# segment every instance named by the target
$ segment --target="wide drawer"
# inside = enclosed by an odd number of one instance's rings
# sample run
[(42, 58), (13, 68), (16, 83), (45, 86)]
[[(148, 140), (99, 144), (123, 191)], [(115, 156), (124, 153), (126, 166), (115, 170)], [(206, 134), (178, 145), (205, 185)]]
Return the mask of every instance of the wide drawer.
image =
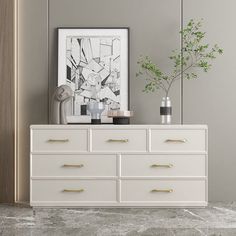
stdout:
[(180, 129), (182, 130), (162, 130), (155, 129), (151, 130), (151, 151), (157, 152), (160, 151), (184, 151), (182, 152), (191, 151), (206, 151), (206, 130), (186, 130)]
[(125, 129), (114, 130), (108, 129), (105, 129), (101, 130), (93, 130), (92, 133), (92, 151), (106, 151), (123, 152), (132, 151), (136, 152), (145, 151), (147, 150), (146, 130), (144, 129), (131, 130)]
[(121, 159), (121, 175), (124, 176), (205, 176), (205, 155), (123, 155)]
[(205, 201), (205, 180), (123, 180), (121, 184), (121, 200), (125, 202), (126, 201), (132, 201), (130, 202), (139, 201), (143, 202), (168, 201), (192, 201), (190, 202), (197, 201)]
[(52, 176), (94, 176), (116, 176), (116, 155), (54, 155), (38, 155), (34, 154), (32, 157), (32, 176), (45, 176), (43, 177)]
[(88, 133), (87, 129), (73, 130), (69, 130), (57, 129), (59, 130), (51, 129), (43, 130), (32, 130), (31, 143), (31, 151), (34, 152), (58, 152), (58, 151), (62, 152), (71, 151), (71, 152), (76, 151), (87, 151), (88, 149)]
[(60, 201), (75, 201), (86, 202), (93, 201), (91, 202), (108, 201), (116, 201), (116, 180), (32, 180), (31, 197), (31, 201), (51, 201), (55, 202)]

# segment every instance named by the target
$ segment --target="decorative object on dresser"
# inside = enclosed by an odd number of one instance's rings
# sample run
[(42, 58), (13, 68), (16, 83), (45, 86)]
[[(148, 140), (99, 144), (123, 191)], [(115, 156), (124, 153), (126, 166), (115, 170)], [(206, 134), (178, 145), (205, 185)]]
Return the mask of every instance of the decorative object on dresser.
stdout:
[[(218, 55), (223, 53), (223, 50), (216, 44), (212, 47), (204, 42), (206, 32), (201, 31), (203, 20), (197, 21), (191, 19), (185, 27), (180, 33), (182, 42), (182, 47), (180, 51), (178, 49), (174, 50), (169, 58), (173, 65), (173, 70), (168, 74), (162, 71), (148, 56), (140, 58), (138, 62), (140, 69), (136, 76), (141, 78), (145, 78), (146, 84), (143, 91), (146, 92), (154, 92), (160, 89), (164, 92), (165, 96), (161, 101), (169, 99), (169, 93), (172, 86), (174, 82), (178, 81), (180, 78), (189, 80), (191, 79), (195, 79), (198, 77), (196, 69), (201, 69), (205, 72), (208, 72), (212, 65), (209, 63)], [(169, 123), (168, 120), (163, 120), (167, 123)], [(162, 117), (163, 119), (163, 113), (161, 113)]]
[(130, 125), (126, 126), (118, 125), (31, 125), (31, 148), (30, 205), (35, 207), (46, 206), (81, 207), (91, 206), (96, 207), (202, 207), (207, 205), (208, 194), (207, 179), (207, 127), (203, 125)]
[(72, 98), (72, 92), (71, 88), (67, 85), (62, 85), (57, 88), (56, 89), (52, 97), (51, 106), (51, 110), (50, 119), (52, 124), (67, 124), (66, 111), (66, 105)]
[(103, 102), (97, 102), (93, 101), (95, 102), (90, 102), (87, 104), (88, 110), (91, 115), (91, 123), (94, 124), (101, 124), (101, 113), (104, 111), (105, 107), (105, 106)]
[(113, 124), (129, 124), (130, 122), (130, 117), (134, 116), (133, 115), (133, 111), (129, 111), (113, 110), (115, 111), (112, 110), (108, 111), (108, 117), (114, 118), (113, 119)]
[(73, 99), (68, 110), (68, 121), (71, 123), (90, 123), (90, 117), (86, 113), (86, 107), (91, 101), (96, 100), (96, 101), (105, 103), (105, 109), (102, 115), (102, 123), (112, 123), (112, 119), (107, 117), (107, 110), (127, 110), (129, 107), (128, 102), (129, 58), (129, 28), (120, 27), (118, 28), (58, 28), (58, 85), (67, 84), (73, 91)]
[(160, 111), (161, 119), (161, 124), (171, 124), (172, 110), (171, 102), (169, 97), (163, 97), (161, 103)]

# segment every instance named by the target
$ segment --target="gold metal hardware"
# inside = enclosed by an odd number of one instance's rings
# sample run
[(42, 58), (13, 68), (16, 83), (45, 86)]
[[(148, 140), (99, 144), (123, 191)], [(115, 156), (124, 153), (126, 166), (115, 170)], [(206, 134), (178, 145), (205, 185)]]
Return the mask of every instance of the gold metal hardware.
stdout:
[(59, 142), (62, 143), (69, 142), (69, 139), (49, 139), (48, 142), (53, 143)]
[(130, 140), (126, 139), (108, 139), (107, 142), (113, 142), (126, 143)]
[(169, 168), (173, 167), (173, 164), (154, 164), (150, 166), (153, 168), (159, 168), (157, 167)]
[(64, 189), (63, 192), (73, 192), (77, 193), (84, 192), (84, 189)]
[(81, 168), (85, 166), (82, 164), (65, 164), (61, 167), (72, 167)]
[(154, 189), (150, 191), (153, 193), (163, 193), (161, 192), (166, 193), (172, 193), (173, 191), (173, 189)]
[(185, 143), (188, 141), (185, 139), (166, 139), (165, 142), (168, 143)]

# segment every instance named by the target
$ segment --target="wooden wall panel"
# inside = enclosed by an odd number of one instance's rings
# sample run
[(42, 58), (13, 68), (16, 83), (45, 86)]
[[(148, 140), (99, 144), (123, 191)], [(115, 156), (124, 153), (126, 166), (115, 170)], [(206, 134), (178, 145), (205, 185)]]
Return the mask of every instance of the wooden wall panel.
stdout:
[(1, 87), (0, 100), (1, 104), (0, 105), (0, 203), (9, 203), (14, 202), (14, 0), (0, 0), (0, 89)]

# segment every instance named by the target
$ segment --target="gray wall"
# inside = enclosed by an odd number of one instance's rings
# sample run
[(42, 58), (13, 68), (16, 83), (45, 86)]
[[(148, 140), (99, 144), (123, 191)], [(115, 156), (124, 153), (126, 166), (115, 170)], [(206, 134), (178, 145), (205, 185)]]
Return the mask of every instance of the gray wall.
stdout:
[[(170, 66), (168, 56), (172, 49), (180, 48), (179, 32), (180, 28), (180, 0), (101, 0), (97, 1), (91, 0), (20, 0), (19, 5), (19, 97), (18, 103), (19, 119), (18, 128), (19, 132), (18, 178), (19, 183), (18, 200), (24, 201), (29, 199), (29, 124), (48, 123), (48, 110), (49, 98), (56, 85), (57, 77), (57, 38), (56, 27), (117, 26), (129, 26), (131, 31), (130, 52), (130, 101), (131, 109), (135, 111), (133, 123), (159, 124), (159, 105), (162, 94), (142, 94), (144, 82), (135, 78), (135, 73), (137, 69), (137, 60), (140, 54), (151, 56), (164, 70), (168, 71)], [(210, 133), (210, 146), (209, 169), (210, 173), (209, 194), (210, 200), (236, 200), (236, 191), (232, 187), (231, 183), (236, 176), (233, 167), (235, 162), (233, 146), (233, 142), (230, 138), (230, 130), (236, 129), (233, 120), (236, 114), (233, 110), (235, 98), (233, 91), (234, 80), (233, 59), (234, 45), (236, 34), (226, 26), (229, 19), (232, 25), (236, 18), (232, 9), (236, 7), (236, 2), (228, 0), (228, 5), (222, 1), (206, 0), (185, 0), (185, 21), (193, 17), (204, 17), (210, 41), (217, 42), (225, 48), (225, 55), (216, 61), (214, 69), (208, 74), (201, 75), (199, 81), (192, 81), (184, 84), (184, 122), (189, 123), (205, 123), (209, 125)], [(174, 86), (170, 95), (173, 103), (174, 111), (173, 123), (180, 123), (180, 85), (178, 81)], [(218, 18), (220, 9), (225, 9), (221, 14), (221, 19)], [(211, 9), (214, 2), (215, 13)], [(228, 35), (224, 37), (223, 32)], [(226, 112), (230, 115), (227, 118)]]
[(201, 18), (205, 19), (205, 30), (207, 33), (207, 41), (214, 43), (218, 43), (224, 50), (224, 55), (216, 60), (213, 64), (213, 68), (208, 74), (202, 73), (199, 80), (193, 81), (188, 81), (184, 83), (184, 123), (205, 123), (209, 125), (209, 196), (212, 201), (218, 200), (229, 201), (236, 200), (236, 189), (235, 187), (236, 173), (235, 169), (236, 165), (236, 159), (235, 148), (236, 140), (234, 136), (236, 132), (236, 94), (235, 90), (236, 84), (235, 56), (236, 50), (236, 33), (235, 28), (236, 16), (235, 12), (236, 6), (236, 0), (217, 1), (213, 0), (185, 0), (185, 11), (184, 18), (185, 22), (192, 18)]
[(17, 178), (16, 187), (16, 198), (20, 201), (24, 201), (29, 199), (29, 129), (30, 124), (41, 123), (43, 124), (48, 123), (48, 66), (47, 27), (48, 23), (47, 12), (47, 0), (20, 0), (18, 6), (18, 86), (17, 113), (18, 117), (17, 128), (17, 148), (16, 171)]
[[(144, 0), (140, 0), (138, 5), (136, 0), (98, 0), (100, 1), (88, 0), (84, 1), (72, 0), (67, 1), (63, 0), (49, 0), (49, 48), (50, 62), (49, 66), (50, 74), (50, 91), (55, 88), (57, 77), (57, 27), (84, 27), (88, 26), (93, 27), (99, 27), (126, 26), (130, 27), (131, 46), (130, 49), (130, 103), (131, 107), (135, 112), (134, 123), (159, 123), (159, 107), (161, 97), (156, 94), (150, 95), (143, 94), (140, 96), (144, 83), (134, 77), (137, 70), (137, 60), (141, 54), (145, 54), (149, 55), (164, 69), (168, 72), (168, 56), (173, 49), (180, 47), (179, 33), (180, 27), (180, 4), (179, 0), (148, 0), (149, 4)], [(176, 124), (180, 121), (180, 115), (179, 110), (180, 102), (179, 83), (176, 83), (171, 95), (174, 104), (175, 110), (173, 119)]]

